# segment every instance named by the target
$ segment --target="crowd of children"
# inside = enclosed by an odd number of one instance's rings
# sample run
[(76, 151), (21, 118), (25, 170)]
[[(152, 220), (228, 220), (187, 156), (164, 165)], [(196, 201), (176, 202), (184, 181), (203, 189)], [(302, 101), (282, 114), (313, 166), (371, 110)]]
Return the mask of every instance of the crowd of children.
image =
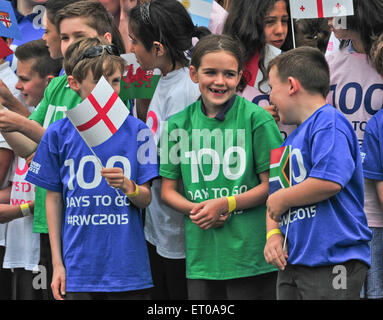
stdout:
[[(257, 0), (213, 1), (210, 22), (206, 27), (196, 26), (187, 10), (190, 1), (164, 0), (16, 0), (11, 3), (26, 36), (22, 43), (3, 38), (14, 51), (14, 56), (0, 62), (0, 299), (122, 300), (227, 300), (383, 299), (383, 137), (381, 133), (383, 90), (383, 0), (353, 0), (354, 15), (347, 16), (346, 28), (340, 28), (333, 18), (291, 21), (290, 0)], [(115, 100), (124, 105), (125, 120), (110, 138), (91, 149), (65, 113), (84, 103), (100, 82), (111, 88)], [(120, 55), (132, 52), (143, 71), (160, 70), (161, 76), (150, 100), (122, 94), (126, 61)], [(269, 194), (271, 150), (289, 146), (290, 186)], [(32, 32), (37, 14), (33, 6), (45, 9), (40, 21), (43, 28)], [(340, 41), (340, 47), (325, 51), (331, 34)]]

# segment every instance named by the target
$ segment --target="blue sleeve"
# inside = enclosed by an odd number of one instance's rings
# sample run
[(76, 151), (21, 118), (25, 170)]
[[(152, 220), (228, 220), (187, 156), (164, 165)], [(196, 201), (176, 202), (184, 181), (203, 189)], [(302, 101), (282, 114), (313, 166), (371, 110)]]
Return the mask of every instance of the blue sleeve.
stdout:
[(363, 172), (365, 178), (376, 180), (383, 180), (382, 155), (382, 150), (380, 141), (379, 136), (379, 129), (378, 122), (374, 116), (367, 124), (363, 142), (362, 147)]
[(139, 142), (138, 145), (137, 157), (138, 165), (137, 179), (136, 183), (140, 185), (145, 183), (157, 177), (158, 177), (158, 166), (157, 149), (152, 132), (147, 126), (143, 124), (140, 128), (137, 138)]
[(315, 134), (312, 140), (311, 158), (312, 160), (312, 168), (309, 176), (315, 178), (332, 181), (339, 184), (343, 187), (346, 185), (353, 175), (356, 167), (356, 157), (354, 149), (359, 148), (359, 146), (354, 146), (357, 140), (347, 136), (347, 134), (333, 127), (326, 129), (322, 129)]
[(26, 178), (26, 180), (38, 186), (51, 191), (62, 192), (62, 186), (60, 174), (60, 168), (58, 148), (58, 135), (50, 128), (47, 129), (38, 147), (34, 157), (30, 165)]

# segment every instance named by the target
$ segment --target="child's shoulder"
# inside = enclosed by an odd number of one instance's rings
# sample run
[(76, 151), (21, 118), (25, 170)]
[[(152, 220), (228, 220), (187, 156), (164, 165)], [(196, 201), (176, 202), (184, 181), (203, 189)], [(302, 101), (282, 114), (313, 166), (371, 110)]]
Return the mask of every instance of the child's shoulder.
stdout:
[(245, 117), (251, 118), (254, 123), (256, 123), (260, 124), (268, 121), (273, 120), (271, 114), (262, 107), (240, 96), (237, 96), (236, 98), (238, 113)]

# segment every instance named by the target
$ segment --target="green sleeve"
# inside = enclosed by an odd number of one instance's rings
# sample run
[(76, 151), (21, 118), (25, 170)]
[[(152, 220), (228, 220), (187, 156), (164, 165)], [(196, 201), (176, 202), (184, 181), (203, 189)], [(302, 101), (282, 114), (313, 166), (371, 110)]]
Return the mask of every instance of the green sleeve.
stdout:
[(266, 121), (254, 129), (253, 134), (253, 148), (255, 163), (255, 170), (257, 174), (261, 173), (265, 171), (269, 170), (270, 164), (270, 152), (271, 150), (279, 147), (283, 143), (283, 139), (281, 135), (280, 131), (274, 119), (270, 115), (270, 119)]
[(173, 123), (170, 118), (169, 121), (163, 126), (160, 140), (159, 144), (160, 152), (160, 167), (159, 172), (160, 176), (171, 179), (176, 180), (181, 176), (180, 152), (179, 147), (179, 141), (177, 137), (177, 133), (178, 129), (174, 122)]

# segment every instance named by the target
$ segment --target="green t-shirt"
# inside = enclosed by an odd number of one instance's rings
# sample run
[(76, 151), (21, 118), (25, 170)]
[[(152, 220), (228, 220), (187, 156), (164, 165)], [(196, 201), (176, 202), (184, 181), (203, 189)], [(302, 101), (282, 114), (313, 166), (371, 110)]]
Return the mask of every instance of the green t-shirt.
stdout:
[[(208, 117), (201, 111), (201, 101), (197, 102), (170, 118), (161, 138), (161, 153), (160, 176), (176, 180), (182, 178), (185, 197), (193, 203), (243, 193), (260, 184), (258, 174), (269, 170), (270, 150), (279, 147), (283, 141), (276, 123), (267, 111), (237, 95), (233, 105), (227, 113), (224, 121)], [(187, 277), (191, 279), (204, 279), (221, 280), (252, 276), (277, 270), (266, 262), (263, 253), (266, 240), (266, 205), (262, 205), (246, 210), (233, 212), (222, 228), (203, 230), (193, 223), (188, 216), (185, 216), (185, 232)]]
[[(29, 119), (36, 121), (46, 129), (50, 124), (65, 117), (65, 111), (78, 105), (82, 100), (78, 94), (69, 87), (67, 80), (67, 76), (63, 75), (52, 79), (45, 91), (43, 98), (33, 113), (29, 117)], [(48, 233), (45, 204), (46, 194), (46, 190), (37, 186), (36, 185), (34, 215), (33, 232), (38, 233)]]
[[(28, 118), (37, 122), (46, 129), (51, 124), (56, 121), (66, 117), (65, 111), (69, 110), (77, 106), (82, 100), (78, 94), (69, 87), (67, 80), (67, 76), (63, 75), (52, 79), (44, 93), (44, 97), (34, 111)], [(46, 190), (37, 186), (36, 185), (34, 215), (33, 232), (38, 233), (48, 233), (45, 204), (46, 196)]]

